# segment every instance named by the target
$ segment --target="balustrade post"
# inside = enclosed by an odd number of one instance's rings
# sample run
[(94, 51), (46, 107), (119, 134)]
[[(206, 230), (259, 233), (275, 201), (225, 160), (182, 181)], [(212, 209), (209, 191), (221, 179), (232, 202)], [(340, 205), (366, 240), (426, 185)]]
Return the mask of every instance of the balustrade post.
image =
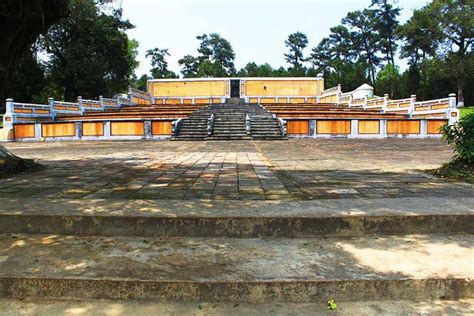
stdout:
[(50, 109), (50, 113), (53, 119), (57, 116), (56, 111), (54, 108), (54, 98), (50, 97), (48, 98), (48, 102)]
[(341, 84), (338, 84), (337, 88), (336, 99), (336, 104), (339, 104), (340, 103), (340, 99), (342, 92), (341, 88)]
[(105, 106), (104, 104), (103, 97), (101, 94), (99, 97), (100, 106), (102, 110), (105, 110)]
[(449, 93), (449, 108), (454, 108), (458, 107), (456, 105), (456, 95), (455, 93), (451, 93), (450, 95)]
[(84, 110), (82, 104), (82, 96), (78, 96), (77, 99), (78, 104), (80, 112), (82, 113), (80, 114), (84, 114)]
[(133, 93), (131, 85), (128, 85), (128, 97), (130, 101), (130, 106), (131, 106), (135, 105), (133, 103)]
[(384, 94), (384, 103), (382, 107), (383, 112), (385, 112), (388, 106), (389, 94)]
[[(7, 100), (6, 98), (6, 112), (4, 116), (3, 117), (3, 126), (5, 129), (14, 127), (13, 126), (13, 124), (15, 120), (14, 107), (13, 99), (12, 98), (8, 98)], [(10, 120), (8, 121), (7, 122), (7, 117)]]
[(459, 110), (457, 109), (456, 98), (456, 94), (452, 93), (450, 95), (449, 93), (448, 109), (447, 113), (448, 119), (448, 124), (453, 124), (459, 120)]
[(409, 113), (408, 113), (411, 118), (415, 110), (416, 95), (414, 94), (413, 93), (410, 97), (410, 104)]

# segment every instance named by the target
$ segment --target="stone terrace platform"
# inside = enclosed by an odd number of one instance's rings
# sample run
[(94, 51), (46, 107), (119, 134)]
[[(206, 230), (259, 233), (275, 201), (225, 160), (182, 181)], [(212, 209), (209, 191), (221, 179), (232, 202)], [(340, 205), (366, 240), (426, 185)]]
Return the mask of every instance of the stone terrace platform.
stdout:
[(436, 140), (403, 140), (397, 139), (375, 140), (324, 140), (298, 139), (283, 143), (269, 141), (211, 142), (119, 142), (12, 143), (5, 146), (16, 154), (28, 158), (36, 158), (46, 167), (42, 170), (1, 180), (0, 185), (0, 198), (17, 200), (23, 198), (135, 200), (139, 199), (154, 200), (281, 200), (290, 201), (353, 198), (474, 197), (472, 185), (446, 182), (419, 171), (425, 169), (436, 168), (452, 156), (451, 148)]

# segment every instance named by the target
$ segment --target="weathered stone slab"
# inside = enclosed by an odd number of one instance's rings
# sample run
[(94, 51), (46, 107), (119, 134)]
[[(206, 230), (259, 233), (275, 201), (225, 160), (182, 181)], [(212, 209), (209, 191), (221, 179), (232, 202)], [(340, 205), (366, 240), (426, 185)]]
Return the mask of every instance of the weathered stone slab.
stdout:
[(330, 298), (343, 301), (350, 300), (473, 298), (474, 282), (470, 279), (474, 273), (472, 244), (474, 240), (472, 236), (460, 235), (417, 235), (386, 237), (371, 236), (354, 238), (288, 239), (182, 238), (125, 238), (121, 237), (103, 238), (91, 237), (85, 238), (51, 235), (10, 235), (0, 236), (0, 296), (7, 297), (111, 298), (152, 298), (175, 301), (290, 302), (323, 302)]

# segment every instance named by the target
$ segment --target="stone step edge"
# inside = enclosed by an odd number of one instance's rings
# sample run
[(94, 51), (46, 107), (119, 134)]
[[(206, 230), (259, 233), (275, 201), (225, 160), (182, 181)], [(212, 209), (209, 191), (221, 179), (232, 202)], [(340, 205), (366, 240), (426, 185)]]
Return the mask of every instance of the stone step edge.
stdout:
[(244, 302), (253, 303), (276, 302), (326, 302), (329, 298), (338, 301), (380, 300), (395, 299), (400, 300), (451, 299), (472, 298), (474, 290), (474, 281), (465, 278), (423, 279), (364, 279), (330, 280), (326, 279), (310, 280), (232, 281), (154, 280), (93, 278), (44, 278), (5, 276), (0, 278), (0, 296), (11, 298), (39, 297), (44, 298), (109, 299), (158, 299), (172, 301)]
[(54, 234), (84, 236), (133, 236), (156, 237), (233, 237), (244, 238), (267, 237), (303, 238), (320, 237), (355, 237), (369, 235), (394, 235), (451, 233), (474, 234), (474, 214), (430, 215), (352, 215), (309, 217), (227, 216), (184, 215), (166, 216), (124, 215), (84, 214), (28, 214), (0, 213), (0, 233)]

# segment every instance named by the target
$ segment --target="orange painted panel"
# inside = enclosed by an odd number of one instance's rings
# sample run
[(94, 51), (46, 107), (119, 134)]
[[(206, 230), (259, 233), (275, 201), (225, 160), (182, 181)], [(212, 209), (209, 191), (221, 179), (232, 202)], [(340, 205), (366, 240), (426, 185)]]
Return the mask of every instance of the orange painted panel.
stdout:
[(261, 104), (268, 104), (275, 103), (275, 98), (261, 98), (260, 101)]
[(279, 98), (278, 101), (278, 103), (282, 103), (286, 104), (287, 102), (287, 98)]
[(154, 121), (156, 122), (152, 122), (152, 134), (155, 135), (171, 135), (172, 133), (172, 122), (170, 121)]
[(305, 102), (305, 99), (303, 98), (290, 98), (290, 103), (295, 104), (300, 104)]
[(42, 124), (42, 137), (68, 137), (75, 136), (75, 123), (51, 123), (47, 124)]
[(447, 120), (428, 120), (427, 123), (427, 133), (430, 134), (441, 134), (440, 129), (443, 125), (447, 123)]
[(391, 120), (387, 122), (387, 133), (390, 134), (419, 134), (420, 132), (420, 121), (418, 120)]
[(316, 99), (314, 98), (308, 98), (307, 101), (307, 103), (316, 103)]
[(380, 121), (378, 120), (362, 120), (358, 121), (358, 133), (361, 134), (379, 134), (380, 130)]
[(144, 122), (111, 122), (111, 135), (116, 136), (133, 136), (138, 135), (136, 136), (144, 135)]
[(317, 123), (317, 133), (320, 134), (349, 134), (351, 129), (351, 125), (349, 120), (318, 120)]
[(444, 104), (432, 105), (431, 109), (433, 110), (442, 109), (446, 109), (450, 106), (446, 103)]
[(36, 114), (48, 114), (51, 112), (48, 110), (36, 110)]
[(180, 104), (181, 102), (181, 100), (179, 99), (167, 99), (166, 102), (166, 104)]
[(103, 122), (84, 122), (82, 125), (82, 135), (85, 136), (103, 136), (104, 134), (104, 129)]
[(155, 104), (163, 104), (163, 100), (161, 99), (155, 99)]
[(212, 103), (216, 104), (220, 104), (221, 103), (221, 99), (219, 98), (213, 98), (212, 101)]
[(35, 136), (35, 125), (33, 124), (25, 124), (21, 125), (14, 125), (14, 132), (15, 138), (34, 138)]
[(429, 106), (417, 106), (416, 108), (415, 106), (415, 111), (421, 111), (430, 110)]
[(209, 102), (210, 100), (206, 98), (207, 99), (195, 99), (195, 104), (208, 104), (211, 102)]
[(32, 113), (32, 109), (16, 108), (15, 110), (14, 108), (14, 113)]
[(307, 120), (289, 120), (287, 123), (287, 133), (290, 134), (309, 134), (309, 121)]
[(249, 103), (258, 103), (258, 99), (256, 98), (250, 98), (249, 101)]

